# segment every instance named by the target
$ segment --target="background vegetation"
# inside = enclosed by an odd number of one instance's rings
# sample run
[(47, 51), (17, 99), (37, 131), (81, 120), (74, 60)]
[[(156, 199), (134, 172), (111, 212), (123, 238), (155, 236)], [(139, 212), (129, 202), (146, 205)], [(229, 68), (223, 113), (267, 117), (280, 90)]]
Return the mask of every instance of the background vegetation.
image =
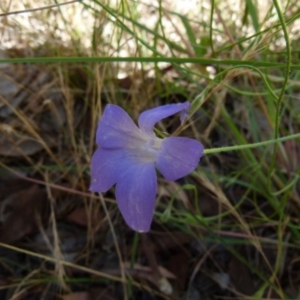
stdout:
[[(300, 160), (299, 129), (300, 111), (299, 76), (300, 8), (297, 0), (227, 0), (175, 1), (89, 0), (65, 2), (53, 0), (1, 0), (0, 5), (0, 278), (0, 299), (63, 299), (67, 300), (118, 299), (300, 299), (300, 226), (299, 221), (300, 199), (299, 166)], [(136, 120), (142, 111), (159, 105), (187, 101), (193, 103), (189, 120), (179, 128), (178, 115), (158, 124), (157, 128), (163, 132), (195, 138), (205, 145), (206, 152), (197, 169), (187, 177), (175, 182), (168, 182), (160, 176), (156, 210), (151, 232), (146, 234), (135, 233), (126, 226), (117, 208), (113, 189), (103, 195), (93, 195), (89, 190), (91, 156), (96, 147), (94, 139), (97, 123), (106, 104), (113, 103), (122, 107)]]

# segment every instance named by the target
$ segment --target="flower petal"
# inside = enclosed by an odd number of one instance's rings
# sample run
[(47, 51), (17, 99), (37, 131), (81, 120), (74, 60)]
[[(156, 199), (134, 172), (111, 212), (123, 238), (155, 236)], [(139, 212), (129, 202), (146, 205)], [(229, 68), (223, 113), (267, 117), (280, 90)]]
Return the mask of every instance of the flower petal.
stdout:
[(126, 112), (121, 108), (115, 105), (109, 104), (106, 106), (102, 116), (99, 122), (98, 128), (96, 134), (96, 140), (97, 144), (103, 148), (108, 148), (112, 149), (121, 148), (132, 148), (140, 146), (144, 141), (142, 138), (142, 134), (139, 128), (135, 124)]
[(118, 180), (116, 187), (116, 197), (119, 208), (127, 225), (136, 231), (143, 232), (149, 231), (153, 216), (155, 206), (155, 202), (157, 186), (157, 180), (154, 163), (148, 163), (146, 164), (136, 165), (129, 168), (127, 172), (122, 175)]
[(91, 167), (91, 179), (90, 190), (93, 192), (105, 192), (113, 186), (121, 175), (127, 172), (128, 168), (134, 165), (143, 163), (143, 157), (131, 149), (108, 149), (99, 148), (95, 152), (92, 158)]
[(200, 158), (203, 154), (203, 145), (199, 142), (195, 140), (189, 138), (181, 137), (168, 137), (163, 140), (157, 156), (156, 165), (158, 169), (167, 180), (173, 181), (185, 176), (194, 170), (197, 166)]
[(157, 107), (146, 111), (141, 114), (138, 120), (138, 123), (141, 130), (153, 136), (155, 135), (153, 132), (153, 128), (156, 123), (163, 119), (179, 112), (181, 112), (181, 116), (180, 119), (182, 123), (188, 116), (188, 111), (190, 107), (190, 103), (187, 101), (188, 102), (174, 104), (170, 104)]

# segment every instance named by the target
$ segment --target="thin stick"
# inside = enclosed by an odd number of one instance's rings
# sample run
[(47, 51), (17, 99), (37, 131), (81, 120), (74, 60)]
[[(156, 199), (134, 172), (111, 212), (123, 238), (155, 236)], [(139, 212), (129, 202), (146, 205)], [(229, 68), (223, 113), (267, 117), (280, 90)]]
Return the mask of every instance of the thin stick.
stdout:
[(72, 1), (66, 2), (59, 4), (52, 5), (38, 8), (24, 10), (18, 11), (9, 12), (5, 13), (2, 13), (1, 12), (0, 17), (3, 17), (16, 14), (26, 13), (38, 11), (43, 10), (54, 8), (61, 6), (67, 5), (78, 2), (82, 2), (82, 0), (74, 0)]

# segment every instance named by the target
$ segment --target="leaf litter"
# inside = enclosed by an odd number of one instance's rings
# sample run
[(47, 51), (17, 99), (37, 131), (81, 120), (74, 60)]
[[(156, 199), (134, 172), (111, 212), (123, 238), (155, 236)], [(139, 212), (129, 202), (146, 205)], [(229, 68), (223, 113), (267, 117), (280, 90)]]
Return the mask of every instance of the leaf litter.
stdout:
[[(256, 291), (258, 278), (256, 273), (242, 262), (219, 242), (219, 235), (211, 234), (209, 228), (197, 233), (201, 238), (189, 233), (162, 230), (163, 224), (155, 223), (153, 231), (147, 238), (146, 246), (138, 247), (136, 263), (130, 264), (130, 258), (132, 254), (131, 244), (133, 240), (133, 234), (125, 225), (114, 209), (111, 209), (111, 218), (117, 229), (116, 235), (121, 247), (126, 273), (137, 281), (146, 282), (151, 291), (156, 290), (157, 298), (164, 298), (168, 295), (172, 295), (173, 299), (180, 299), (184, 293), (190, 299), (199, 299), (215, 297), (228, 297), (250, 295)], [(49, 193), (46, 188), (14, 178), (5, 178), (5, 182), (1, 187), (0, 217), (1, 225), (0, 242), (7, 244), (21, 245), (25, 249), (54, 258), (54, 235), (58, 235), (60, 242), (59, 247), (65, 261), (72, 262), (116, 276), (122, 276), (113, 245), (108, 229), (107, 220), (102, 210), (93, 202), (83, 202), (76, 195), (70, 196), (65, 192), (52, 190), (51, 194), (55, 201), (55, 209), (57, 224), (54, 232), (50, 216), (49, 201)], [(49, 289), (50, 300), (55, 295), (63, 294), (59, 299), (96, 299), (98, 293), (104, 299), (119, 299), (124, 297), (123, 292), (115, 293), (119, 283), (114, 283), (114, 288), (99, 281), (99, 277), (67, 267), (66, 283), (70, 277), (78, 280), (67, 284), (72, 292), (65, 291), (59, 292), (58, 282), (48, 282), (54, 271), (53, 264), (46, 265), (41, 259), (28, 256), (20, 274), (16, 276), (16, 269), (11, 267), (12, 260), (21, 265), (23, 258), (2, 248), (0, 254), (3, 261), (1, 265), (3, 279), (15, 276), (21, 279), (30, 269), (39, 268), (45, 279), (45, 283), (40, 283), (41, 287)], [(196, 182), (192, 177), (176, 182), (167, 182), (161, 178), (158, 193), (158, 212), (173, 199), (175, 205), (173, 213), (182, 207), (189, 210), (195, 210), (198, 204), (203, 216), (215, 216), (226, 211), (218, 201), (218, 192), (213, 194), (202, 179), (198, 189), (197, 197), (195, 200), (195, 192), (183, 187)], [(21, 163), (25, 154), (32, 157), (41, 151), (41, 159), (45, 160), (42, 146), (36, 148), (32, 145), (28, 151), (22, 142), (20, 147), (23, 152), (0, 153), (9, 160), (14, 155)], [(298, 156), (292, 156), (293, 151), (298, 149), (295, 145), (285, 144), (284, 149), (291, 152), (283, 158), (278, 156), (279, 166), (290, 172)], [(240, 187), (233, 187), (227, 196), (235, 203), (247, 192)], [(255, 263), (256, 250), (252, 247), (252, 254), (245, 254), (250, 249), (247, 245), (237, 250), (242, 256)], [(29, 285), (26, 291), (18, 298), (23, 299), (41, 294), (38, 288)], [(57, 131), (66, 121), (61, 121), (58, 128), (49, 125), (37, 126), (45, 129), (46, 134)], [(10, 112), (5, 118), (13, 124), (17, 124), (14, 113)], [(17, 291), (8, 287), (11, 281), (6, 279), (2, 284), (8, 286), (6, 296)], [(221, 156), (216, 161), (212, 160), (215, 169), (219, 169), (218, 160), (223, 160)], [(295, 292), (289, 283), (289, 292), (295, 295)], [(286, 158), (295, 160), (290, 164), (286, 163)], [(20, 135), (16, 135), (16, 143), (20, 143)], [(49, 169), (50, 174), (57, 174), (56, 170)], [(266, 265), (264, 272), (271, 272)], [(52, 148), (56, 144), (46, 143)], [(230, 217), (224, 221), (230, 223)], [(88, 287), (82, 281), (88, 281)], [(141, 295), (147, 295), (146, 289)], [(64, 113), (58, 118), (63, 119)], [(87, 187), (89, 181), (84, 181)], [(35, 118), (36, 122), (42, 118)], [(62, 186), (67, 184), (61, 181)], [(8, 142), (2, 142), (8, 146)], [(262, 266), (263, 258), (260, 258)]]
[[(280, 258), (277, 242), (280, 238), (272, 218), (277, 212), (266, 200), (264, 195), (255, 191), (249, 192), (246, 175), (228, 189), (227, 173), (234, 172), (243, 164), (236, 154), (215, 155), (208, 158), (203, 167), (210, 177), (205, 179), (197, 173), (171, 184), (160, 177), (158, 195), (157, 214), (163, 214), (169, 203), (173, 201), (170, 214), (163, 218), (156, 218), (152, 230), (143, 242), (141, 235), (134, 249), (135, 236), (126, 226), (116, 209), (113, 190), (106, 194), (109, 205), (109, 218), (95, 199), (76, 194), (77, 190), (86, 192), (89, 182), (89, 157), (92, 150), (88, 148), (91, 123), (91, 107), (84, 102), (93, 92), (82, 86), (78, 99), (71, 83), (58, 80), (61, 69), (29, 64), (2, 64), (0, 70), (0, 154), (2, 163), (25, 174), (23, 180), (13, 178), (6, 173), (0, 183), (0, 299), (55, 299), (78, 300), (101, 299), (138, 299), (243, 299), (254, 294), (268, 278), (276, 278), (262, 294), (267, 298), (282, 299), (278, 285), (291, 298), (296, 299), (299, 294), (299, 252), (297, 246), (297, 208), (291, 215), (293, 227), (284, 228), (288, 233), (281, 242), (285, 250)], [(150, 78), (142, 72), (135, 72), (122, 79), (117, 76), (111, 80), (134, 117), (154, 103), (160, 105), (171, 102), (182, 102), (186, 100), (186, 95), (167, 90), (169, 80), (173, 83), (179, 78), (180, 71), (172, 66), (160, 68), (159, 78)], [(206, 140), (207, 146), (230, 145), (234, 140), (230, 133), (224, 134), (228, 129), (220, 110), (217, 114), (213, 99), (210, 103), (205, 103), (193, 117), (191, 126), (183, 133), (187, 136), (193, 136), (197, 131), (198, 139), (204, 138), (201, 134), (210, 122), (209, 116), (216, 115)], [(265, 135), (270, 136), (270, 127), (265, 121), (263, 112), (257, 106), (250, 114), (240, 101), (233, 106), (230, 93), (225, 93), (224, 105), (247, 138), (252, 139), (252, 120), (257, 120), (257, 127)], [(299, 142), (291, 141), (283, 144), (277, 153), (276, 162), (283, 175), (292, 178), (299, 170)], [(111, 220), (120, 249), (127, 280), (128, 290), (124, 290), (120, 280), (122, 274), (111, 232), (107, 224)], [(236, 215), (229, 214), (233, 204), (238, 212), (253, 226), (251, 238), (236, 223)], [(66, 267), (63, 279), (68, 287), (63, 287), (57, 279), (56, 272), (60, 259), (73, 264)], [(101, 105), (118, 100), (111, 87), (104, 84)], [(10, 250), (2, 245), (10, 245), (57, 259), (56, 263), (19, 251)], [(47, 186), (48, 178), (52, 182), (75, 191), (73, 194), (56, 190)], [(157, 125), (162, 130), (176, 128), (176, 118), (172, 118)], [(1, 58), (26, 56), (26, 49), (20, 54), (17, 49), (8, 53), (0, 52)], [(88, 82), (86, 65), (72, 76), (81, 78), (83, 82)], [(95, 270), (118, 278), (111, 281), (93, 273)], [(41, 186), (27, 182), (26, 177), (44, 181), (45, 185)], [(260, 250), (252, 237), (265, 238), (263, 246)], [(261, 212), (269, 222), (254, 225)], [(75, 138), (76, 143), (72, 143), (71, 126), (77, 130)], [(191, 86), (186, 78), (179, 83), (187, 88)], [(158, 82), (164, 89), (162, 95), (156, 92)], [(192, 184), (196, 186), (197, 192), (183, 188)], [(215, 218), (216, 223), (206, 224), (206, 218)], [(55, 250), (57, 245), (63, 257), (57, 257)], [(54, 162), (49, 153), (60, 159)], [(196, 220), (197, 205), (201, 213)], [(169, 70), (174, 75), (165, 80), (165, 75), (170, 75)], [(142, 92), (146, 101), (139, 101)], [(54, 215), (49, 211), (52, 204), (54, 208)], [(83, 266), (88, 269), (79, 269), (75, 266)], [(222, 179), (217, 179), (217, 174), (222, 175)], [(299, 194), (299, 188), (292, 191)], [(274, 274), (275, 267), (280, 271)], [(221, 234), (226, 230), (228, 235)]]

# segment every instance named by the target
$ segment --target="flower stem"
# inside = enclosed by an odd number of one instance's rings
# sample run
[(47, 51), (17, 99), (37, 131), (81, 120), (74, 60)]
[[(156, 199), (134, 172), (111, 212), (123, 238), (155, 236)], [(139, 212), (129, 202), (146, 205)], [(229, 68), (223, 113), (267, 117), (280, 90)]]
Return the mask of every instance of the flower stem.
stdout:
[(234, 151), (246, 149), (259, 147), (268, 145), (278, 143), (289, 140), (293, 139), (300, 138), (300, 133), (296, 133), (298, 134), (294, 134), (276, 139), (255, 143), (249, 144), (239, 145), (233, 146), (223, 147), (208, 149), (204, 150), (204, 154), (210, 154), (223, 152), (230, 151)]

